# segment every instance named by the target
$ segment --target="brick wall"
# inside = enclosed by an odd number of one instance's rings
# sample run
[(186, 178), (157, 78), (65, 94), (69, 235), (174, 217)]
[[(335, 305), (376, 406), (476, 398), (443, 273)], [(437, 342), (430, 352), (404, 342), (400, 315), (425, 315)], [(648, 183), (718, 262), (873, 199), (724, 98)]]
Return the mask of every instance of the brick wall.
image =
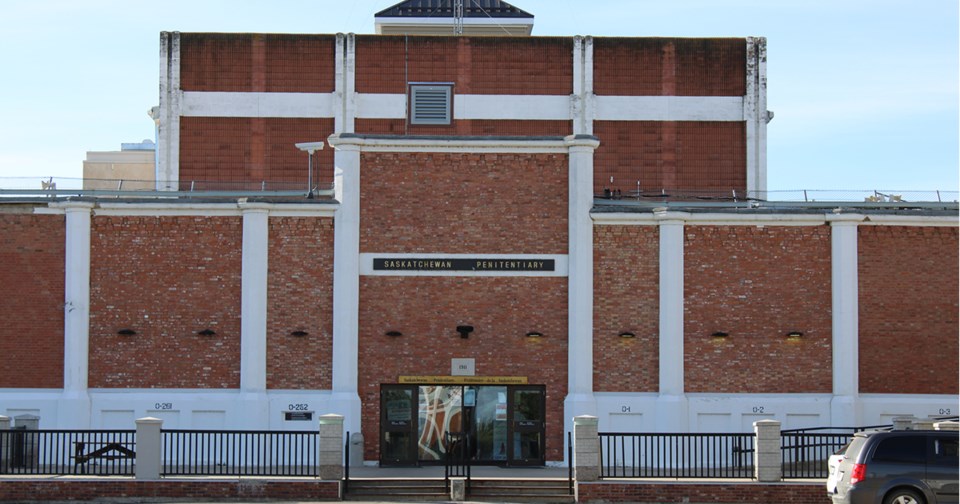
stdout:
[[(270, 217), (267, 340), (267, 389), (332, 389), (332, 330), (333, 218)], [(290, 335), (294, 331), (306, 331), (308, 335), (298, 337)]]
[(676, 482), (671, 483), (657, 482), (627, 482), (604, 481), (593, 483), (577, 483), (577, 502), (586, 503), (627, 502), (656, 502), (671, 503), (692, 502), (700, 504), (764, 504), (768, 503), (787, 504), (819, 504), (826, 500), (823, 482), (794, 482), (774, 484), (748, 483), (741, 482), (733, 483), (728, 482), (706, 483)]
[[(193, 181), (196, 189), (231, 190), (260, 190), (262, 180), (279, 184), (267, 185), (267, 189), (306, 190), (308, 179), (308, 154), (295, 147), (296, 143), (326, 140), (333, 131), (333, 119), (253, 118), (182, 117), (180, 133), (180, 166), (179, 177), (182, 190), (189, 190)], [(329, 188), (333, 180), (333, 149), (328, 148), (315, 152), (313, 162), (313, 183), (323, 189)], [(221, 182), (238, 182), (234, 184), (225, 184)]]
[(8, 295), (0, 296), (0, 313), (4, 313), (3, 322), (0, 326), (0, 388), (59, 388), (63, 386), (64, 328), (64, 313), (62, 308), (64, 301), (65, 217), (61, 215), (35, 215), (28, 213), (0, 213), (0, 284), (9, 288)]
[[(685, 231), (684, 283), (685, 305), (685, 388), (687, 392), (722, 393), (830, 393), (832, 389), (831, 252), (831, 234), (829, 226), (791, 227), (752, 226), (686, 226)], [(795, 329), (805, 334), (797, 341), (788, 341), (784, 334)], [(728, 338), (715, 338), (710, 335), (718, 330), (729, 333)]]
[[(657, 392), (659, 384), (659, 231), (657, 226), (615, 226), (603, 225), (594, 227), (594, 388), (598, 392)], [(625, 331), (633, 332), (637, 337), (630, 339), (619, 338), (619, 334)]]
[(960, 381), (958, 351), (958, 227), (942, 227), (860, 226), (858, 243), (859, 259), (859, 368), (861, 393), (957, 394)]
[(624, 194), (637, 190), (638, 180), (643, 194), (659, 194), (663, 188), (674, 197), (706, 196), (728, 198), (735, 189), (742, 196), (746, 189), (746, 135), (744, 122), (709, 122), (617, 121), (595, 121), (594, 134), (601, 140), (595, 154), (594, 189), (598, 195), (606, 188), (619, 190)]
[[(240, 217), (121, 217), (96, 216), (91, 223), (91, 284), (89, 386), (95, 388), (234, 388), (239, 387), (241, 266), (242, 229)], [(118, 336), (117, 331), (124, 328), (137, 331), (135, 336)], [(209, 328), (217, 333), (213, 336), (200, 336), (197, 332)]]
[(336, 39), (334, 35), (271, 34), (183, 33), (180, 37), (181, 58), (180, 63), (181, 88), (186, 91), (257, 92), (298, 92), (322, 93), (334, 91)]
[(639, 38), (611, 38), (601, 37), (594, 39), (594, 91), (598, 95), (655, 96), (741, 96), (745, 95), (746, 40), (741, 38), (719, 39)]
[(396, 36), (360, 36), (356, 36), (356, 88), (358, 93), (406, 93), (408, 82), (453, 82), (456, 94), (535, 94), (568, 95), (572, 93), (572, 43), (572, 38), (460, 37)]
[(205, 501), (229, 499), (233, 501), (257, 501), (261, 500), (294, 501), (339, 501), (340, 482), (311, 479), (258, 480), (250, 479), (214, 480), (183, 480), (139, 481), (123, 478), (80, 479), (72, 478), (68, 480), (5, 480), (0, 487), (0, 501), (24, 502), (37, 501), (79, 501), (102, 502), (106, 500), (135, 501), (146, 500), (151, 501), (172, 499)]
[[(374, 420), (363, 424), (367, 460), (379, 458), (379, 393), (381, 384), (396, 383), (400, 375), (451, 375), (451, 358), (474, 358), (477, 376), (526, 376), (529, 384), (546, 385), (546, 410), (551, 415), (561, 412), (567, 388), (567, 278), (453, 277), (393, 277), (365, 276), (360, 279), (359, 343), (359, 391), (365, 418)], [(546, 460), (561, 460), (563, 456), (563, 418), (549, 415), (547, 419)], [(465, 323), (475, 328), (468, 339), (461, 338), (454, 328)], [(525, 337), (528, 331), (539, 331), (545, 335), (540, 338)], [(404, 336), (391, 337), (384, 334), (393, 330), (400, 331)]]
[(558, 154), (518, 155), (514, 154), (363, 153), (361, 159), (361, 191), (360, 252), (565, 254), (567, 250), (567, 169), (567, 156)]

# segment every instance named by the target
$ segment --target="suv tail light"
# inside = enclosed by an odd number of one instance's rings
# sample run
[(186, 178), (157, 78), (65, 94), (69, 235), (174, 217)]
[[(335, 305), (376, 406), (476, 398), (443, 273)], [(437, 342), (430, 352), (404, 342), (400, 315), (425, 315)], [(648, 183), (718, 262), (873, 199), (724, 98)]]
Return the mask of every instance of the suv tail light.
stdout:
[(856, 463), (858, 464), (854, 464), (850, 476), (850, 483), (851, 485), (855, 484), (864, 480), (866, 475), (866, 464)]

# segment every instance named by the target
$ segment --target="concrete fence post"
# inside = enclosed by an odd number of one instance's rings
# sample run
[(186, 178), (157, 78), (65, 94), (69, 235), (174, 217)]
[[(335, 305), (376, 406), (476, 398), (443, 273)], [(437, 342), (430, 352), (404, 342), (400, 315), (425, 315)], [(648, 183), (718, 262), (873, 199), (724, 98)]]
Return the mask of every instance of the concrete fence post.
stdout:
[(5, 468), (9, 467), (9, 453), (11, 441), (11, 437), (10, 434), (5, 432), (10, 430), (10, 424), (11, 420), (8, 416), (0, 415), (0, 475), (4, 472)]
[(329, 414), (320, 416), (319, 421), (319, 476), (321, 480), (342, 480), (344, 473), (344, 432), (343, 428), (344, 417), (340, 415)]
[(147, 481), (159, 480), (161, 475), (162, 461), (162, 444), (161, 433), (163, 420), (158, 418), (150, 417), (136, 419), (135, 472), (135, 479)]
[(912, 422), (912, 430), (934, 430), (935, 419), (917, 419)]
[(781, 442), (781, 422), (767, 419), (753, 422), (756, 439), (754, 462), (755, 462), (755, 478), (760, 482), (779, 482), (782, 478), (782, 464), (783, 460)]
[(574, 464), (574, 476), (577, 482), (598, 481), (600, 474), (600, 442), (598, 432), (598, 417), (585, 415), (574, 417), (574, 460), (570, 462)]
[[(11, 446), (13, 458), (13, 465), (16, 467), (29, 468), (36, 468), (39, 463), (39, 437), (37, 433), (31, 434), (24, 432), (14, 434), (14, 443), (19, 446)], [(27, 414), (14, 416), (14, 428), (27, 431), (35, 431), (39, 430), (40, 417), (35, 415)]]
[(897, 417), (892, 420), (893, 430), (912, 430), (913, 428), (914, 417), (910, 416), (911, 417)]
[(960, 430), (960, 422), (954, 421), (943, 421), (941, 422), (937, 422), (933, 424), (933, 429), (941, 431), (956, 431)]

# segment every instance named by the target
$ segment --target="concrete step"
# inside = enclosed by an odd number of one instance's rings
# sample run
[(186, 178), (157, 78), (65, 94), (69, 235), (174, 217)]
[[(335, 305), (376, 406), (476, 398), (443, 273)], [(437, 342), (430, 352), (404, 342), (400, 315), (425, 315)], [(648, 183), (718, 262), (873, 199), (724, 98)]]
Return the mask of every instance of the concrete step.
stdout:
[[(527, 479), (484, 479), (471, 479), (471, 487), (467, 499), (471, 501), (550, 503), (573, 503), (575, 498), (569, 492), (569, 484), (567, 480)], [(416, 501), (436, 501), (449, 500), (449, 493), (445, 488), (444, 479), (350, 479), (345, 500)]]

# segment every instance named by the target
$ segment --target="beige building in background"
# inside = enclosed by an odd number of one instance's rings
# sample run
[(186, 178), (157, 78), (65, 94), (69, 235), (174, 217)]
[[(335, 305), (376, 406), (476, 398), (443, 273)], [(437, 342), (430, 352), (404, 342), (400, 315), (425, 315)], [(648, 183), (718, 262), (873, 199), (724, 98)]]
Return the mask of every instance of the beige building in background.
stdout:
[(139, 143), (122, 143), (120, 151), (87, 151), (83, 166), (83, 190), (155, 190), (155, 168), (156, 150), (155, 143), (151, 140), (144, 140)]

